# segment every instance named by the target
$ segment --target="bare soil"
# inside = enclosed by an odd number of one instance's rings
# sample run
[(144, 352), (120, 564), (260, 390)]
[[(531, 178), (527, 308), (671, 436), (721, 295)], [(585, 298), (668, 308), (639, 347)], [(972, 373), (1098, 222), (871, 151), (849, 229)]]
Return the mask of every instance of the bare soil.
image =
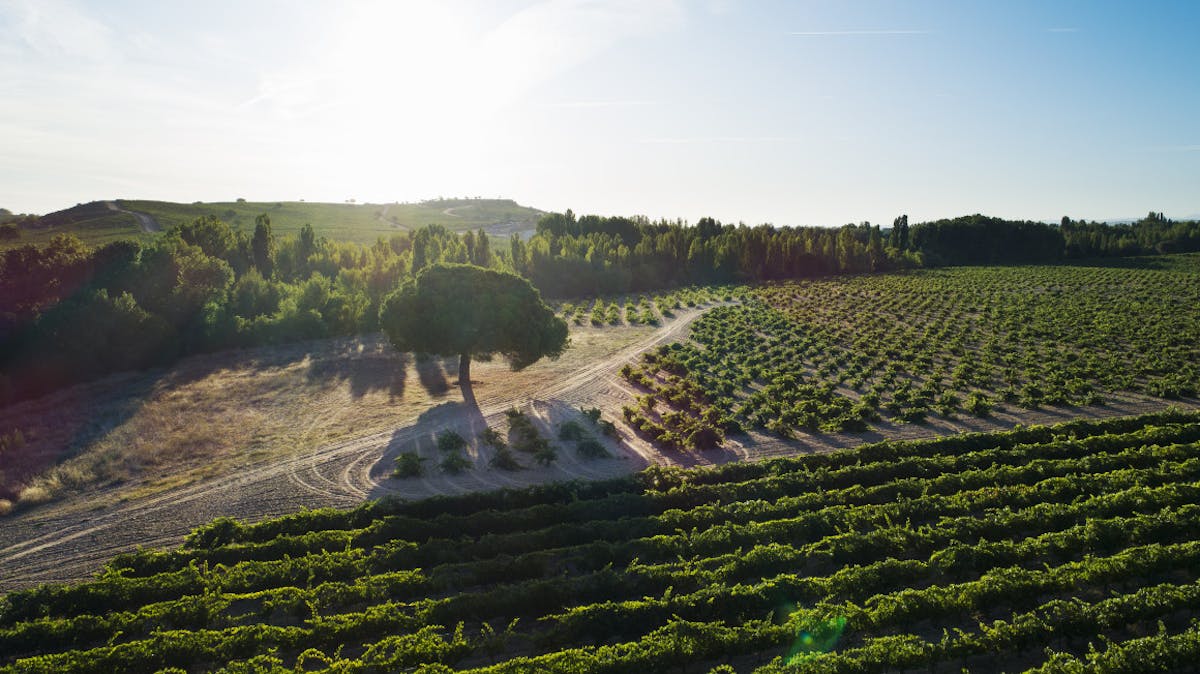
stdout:
[[(1139, 396), (1111, 396), (1107, 405), (1090, 408), (1003, 409), (986, 418), (933, 419), (922, 425), (881, 423), (867, 433), (803, 435), (789, 441), (755, 433), (729, 439), (724, 448), (706, 453), (660, 452), (619, 424), (620, 440), (604, 440), (613, 458), (588, 460), (578, 457), (571, 443), (557, 441), (556, 430), (561, 421), (581, 418), (579, 407), (599, 407), (607, 420), (620, 421), (620, 407), (631, 402), (635, 392), (616, 374), (620, 366), (659, 344), (680, 340), (704, 309), (688, 309), (659, 327), (571, 328), (572, 347), (557, 361), (542, 361), (521, 372), (510, 372), (502, 362), (475, 363), (472, 376), (478, 407), (467, 408), (453, 383), (457, 377), (457, 359), (416, 360), (393, 353), (380, 337), (332, 340), (190, 358), (168, 372), (120, 376), (0, 410), (0, 426), (20, 424), (32, 431), (31, 449), (46, 462), (77, 469), (78, 494), (0, 518), (0, 591), (87, 578), (115, 554), (136, 548), (176, 546), (191, 529), (220, 515), (252, 520), (323, 506), (349, 507), (380, 496), (418, 498), (570, 479), (597, 479), (627, 474), (653, 464), (695, 466), (831, 451), (885, 438), (915, 438), (1092, 417), (1136, 414), (1165, 408), (1168, 402)], [(488, 465), (494, 452), (475, 440), (486, 426), (506, 432), (505, 409), (520, 407), (559, 448), (557, 461), (545, 468), (518, 452), (522, 470), (504, 471)], [(458, 476), (441, 472), (435, 435), (452, 428), (472, 441), (466, 453), (473, 467)], [(398, 479), (391, 476), (395, 456), (408, 450), (426, 458), (422, 477)]]

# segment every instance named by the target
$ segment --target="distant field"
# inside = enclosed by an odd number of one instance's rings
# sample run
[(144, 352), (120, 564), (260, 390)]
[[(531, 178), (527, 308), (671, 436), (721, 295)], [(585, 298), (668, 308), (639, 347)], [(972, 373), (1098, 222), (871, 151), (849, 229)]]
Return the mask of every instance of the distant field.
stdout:
[[(501, 236), (534, 228), (541, 211), (503, 199), (448, 199), (404, 204), (345, 204), (297, 202), (219, 202), (187, 204), (161, 201), (119, 200), (114, 202), (119, 208), (149, 215), (165, 229), (206, 216), (214, 216), (250, 232), (258, 215), (267, 214), (277, 235), (295, 234), (306, 224), (311, 224), (318, 235), (334, 240), (370, 243), (380, 237), (432, 224), (441, 225), (453, 231), (483, 228), (491, 234)], [(141, 230), (133, 215), (109, 209), (104, 202), (93, 202), (43, 216), (40, 227), (23, 230), (19, 240), (0, 243), (0, 247), (46, 243), (57, 233), (72, 233), (93, 246), (119, 239), (153, 237)]]

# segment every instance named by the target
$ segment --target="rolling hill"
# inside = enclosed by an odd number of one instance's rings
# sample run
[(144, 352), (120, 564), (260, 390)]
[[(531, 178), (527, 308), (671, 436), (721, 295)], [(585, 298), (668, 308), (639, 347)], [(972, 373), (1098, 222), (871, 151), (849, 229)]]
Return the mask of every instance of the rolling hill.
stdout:
[(57, 233), (72, 233), (93, 246), (117, 239), (151, 237), (156, 226), (164, 230), (206, 216), (215, 216), (237, 227), (252, 231), (257, 215), (268, 214), (277, 235), (295, 234), (306, 224), (312, 224), (317, 234), (331, 239), (369, 243), (381, 237), (431, 224), (441, 225), (453, 231), (483, 228), (491, 234), (501, 236), (533, 229), (542, 211), (504, 199), (440, 199), (414, 203), (367, 204), (290, 201), (272, 202), (196, 202), (188, 204), (162, 201), (136, 200), (96, 201), (41, 216), (35, 226), (23, 228), (21, 239), (10, 244), (44, 243)]

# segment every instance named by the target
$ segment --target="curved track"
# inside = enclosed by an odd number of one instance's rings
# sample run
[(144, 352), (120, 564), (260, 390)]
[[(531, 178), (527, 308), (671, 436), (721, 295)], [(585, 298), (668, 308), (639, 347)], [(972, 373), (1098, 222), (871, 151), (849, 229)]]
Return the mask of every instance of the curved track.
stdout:
[(153, 217), (148, 214), (129, 210), (122, 208), (114, 201), (108, 201), (104, 203), (108, 209), (112, 211), (128, 214), (134, 217), (142, 231), (145, 233), (153, 233), (162, 231), (162, 227)]
[[(615, 375), (620, 366), (659, 344), (680, 339), (701, 311), (693, 309), (632, 344), (575, 370), (553, 371), (552, 383), (510, 387), (477, 388), (480, 409), (468, 415), (460, 405), (431, 410), (408, 426), (348, 439), (305, 453), (245, 465), (235, 473), (134, 500), (120, 501), (120, 492), (111, 489), (49, 505), (6, 519), (0, 531), (0, 591), (14, 590), (44, 582), (86, 579), (115, 554), (141, 547), (160, 547), (178, 544), (191, 529), (221, 515), (252, 520), (292, 512), (302, 507), (353, 506), (367, 499), (392, 494), (407, 498), (527, 485), (548, 480), (607, 477), (645, 467), (653, 453), (639, 441), (628, 437), (618, 458), (584, 463), (564, 449), (555, 465), (511, 472), (487, 468), (485, 455), (472, 456), (477, 468), (454, 478), (431, 469), (420, 479), (393, 480), (388, 477), (391, 456), (402, 449), (416, 449), (428, 457), (435, 454), (431, 436), (442, 428), (484, 423), (499, 427), (505, 410), (514, 406), (530, 410), (535, 421), (546, 427), (551, 414), (569, 412), (581, 404), (606, 408), (608, 417), (625, 394)], [(106, 507), (89, 510), (88, 502), (116, 502)]]

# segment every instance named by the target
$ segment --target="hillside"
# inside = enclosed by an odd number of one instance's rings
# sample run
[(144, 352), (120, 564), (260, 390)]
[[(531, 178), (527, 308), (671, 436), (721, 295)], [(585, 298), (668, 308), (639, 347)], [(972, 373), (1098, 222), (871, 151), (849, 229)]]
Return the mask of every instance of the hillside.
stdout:
[(258, 214), (267, 214), (277, 235), (295, 234), (306, 224), (312, 224), (317, 234), (331, 239), (369, 243), (397, 232), (432, 224), (441, 225), (453, 231), (483, 228), (490, 233), (504, 236), (515, 231), (532, 230), (541, 211), (521, 206), (510, 200), (489, 199), (467, 200), (444, 199), (402, 204), (347, 204), (296, 202), (222, 202), (187, 204), (151, 201), (123, 200), (119, 202), (126, 209), (151, 215), (166, 227), (190, 222), (199, 217), (210, 215), (250, 231)]
[(378, 237), (431, 224), (441, 225), (452, 231), (483, 229), (494, 235), (506, 237), (513, 232), (532, 231), (542, 211), (502, 199), (441, 199), (414, 203), (370, 204), (290, 202), (196, 202), (191, 204), (145, 200), (122, 200), (83, 204), (42, 216), (34, 227), (23, 229), (22, 239), (7, 244), (44, 243), (57, 233), (73, 233), (91, 246), (122, 238), (139, 238), (147, 235), (135, 214), (147, 216), (163, 229), (191, 222), (200, 217), (214, 216), (246, 231), (252, 230), (257, 216), (267, 214), (277, 235), (295, 234), (306, 224), (311, 224), (317, 235), (337, 240), (373, 243)]
[(884, 442), (838, 453), (690, 471), (653, 469), (625, 478), (412, 502), (383, 501), (347, 511), (314, 510), (249, 526), (223, 518), (195, 531), (182, 549), (120, 556), (93, 582), (10, 594), (0, 613), (0, 652), (7, 672), (177, 671), (496, 672), (755, 672), (1026, 671), (1141, 671), (1151, 657), (1158, 671), (1184, 671), (1200, 652), (1200, 545), (1193, 538), (1200, 521), (1200, 414), (1169, 413), (910, 442)]
[(21, 238), (2, 242), (0, 246), (10, 246), (47, 243), (55, 234), (68, 233), (76, 236), (87, 244), (95, 246), (122, 239), (140, 238), (148, 236), (139, 225), (138, 219), (131, 213), (122, 212), (111, 202), (90, 202), (47, 214), (21, 224)]

